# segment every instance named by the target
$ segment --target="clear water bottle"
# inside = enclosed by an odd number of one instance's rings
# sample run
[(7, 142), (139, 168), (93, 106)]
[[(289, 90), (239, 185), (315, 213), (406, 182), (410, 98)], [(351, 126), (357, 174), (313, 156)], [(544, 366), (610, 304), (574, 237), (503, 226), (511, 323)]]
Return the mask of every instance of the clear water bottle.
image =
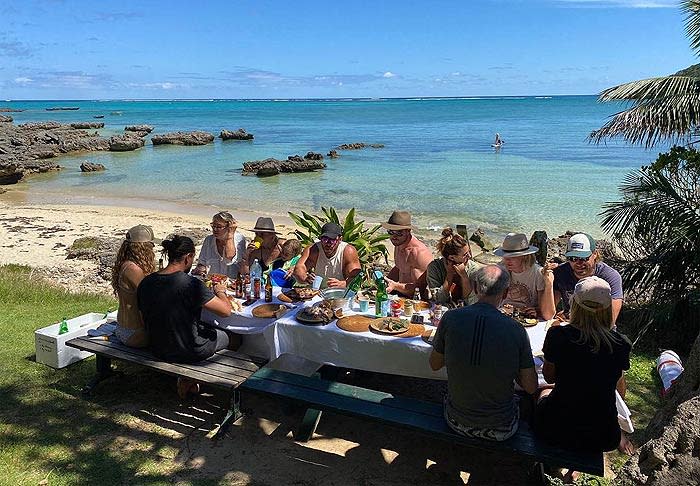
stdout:
[(673, 383), (684, 370), (679, 357), (676, 353), (670, 350), (666, 350), (661, 353), (657, 360), (657, 369), (663, 384), (662, 396), (667, 394)]
[(256, 258), (250, 268), (251, 288), (253, 292), (253, 298), (258, 299), (260, 298), (261, 285), (262, 281), (262, 268), (260, 264)]

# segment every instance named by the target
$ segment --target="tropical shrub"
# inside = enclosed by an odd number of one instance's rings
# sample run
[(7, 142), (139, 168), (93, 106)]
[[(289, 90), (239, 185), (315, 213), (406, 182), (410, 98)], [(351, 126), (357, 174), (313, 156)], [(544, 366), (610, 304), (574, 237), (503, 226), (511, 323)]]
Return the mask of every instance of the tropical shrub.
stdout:
[(692, 148), (674, 146), (669, 152), (660, 154), (655, 162), (629, 174), (621, 186), (622, 200), (604, 205), (602, 228), (612, 234), (626, 260), (621, 272), (625, 291), (649, 304), (649, 311), (641, 315), (648, 323), (648, 327), (663, 331), (687, 346), (698, 332), (697, 325), (691, 317), (697, 311), (700, 280), (700, 152)]
[(381, 242), (389, 238), (387, 234), (376, 234), (381, 226), (377, 225), (370, 228), (365, 227), (364, 220), (355, 221), (355, 208), (350, 209), (345, 218), (341, 219), (333, 207), (327, 208), (321, 207), (323, 215), (313, 215), (302, 211), (300, 216), (289, 211), (289, 215), (299, 228), (294, 232), (297, 239), (301, 241), (305, 247), (318, 241), (321, 233), (321, 227), (328, 222), (333, 222), (340, 225), (343, 229), (343, 240), (356, 248), (363, 269), (372, 264), (379, 258), (383, 257), (386, 263), (388, 259), (388, 251), (385, 245)]

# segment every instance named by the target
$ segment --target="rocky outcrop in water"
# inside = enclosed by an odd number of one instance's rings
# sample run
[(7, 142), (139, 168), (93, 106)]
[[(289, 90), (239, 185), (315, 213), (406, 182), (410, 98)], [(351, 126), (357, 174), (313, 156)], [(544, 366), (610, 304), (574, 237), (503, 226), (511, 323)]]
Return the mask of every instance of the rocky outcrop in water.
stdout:
[(220, 138), (223, 140), (254, 140), (254, 134), (248, 133), (244, 128), (240, 128), (236, 131), (222, 130), (220, 133)]
[(77, 122), (73, 123), (70, 123), (71, 128), (80, 129), (99, 129), (104, 128), (104, 123), (100, 122)]
[(1, 115), (0, 116), (0, 122), (5, 123), (14, 121), (13, 120), (13, 118), (11, 116)]
[(5, 107), (0, 107), (0, 112), (21, 112), (26, 111), (23, 109), (17, 109)]
[(341, 150), (358, 150), (363, 149), (368, 147), (373, 148), (384, 148), (384, 144), (375, 143), (371, 144), (367, 144), (362, 142), (358, 142), (354, 143), (342, 144), (335, 148)]
[(283, 173), (310, 172), (326, 168), (326, 164), (317, 160), (307, 159), (297, 155), (293, 156), (289, 156), (287, 160), (282, 161), (273, 158), (269, 158), (261, 161), (250, 161), (243, 164), (242, 175), (255, 175), (259, 177), (264, 177), (276, 175)]
[(46, 111), (75, 111), (81, 109), (78, 107), (48, 107), (50, 108), (45, 108)]
[(92, 163), (88, 161), (84, 161), (80, 166), (81, 172), (95, 172), (102, 171), (106, 170), (105, 166), (101, 164), (97, 163)]
[(28, 123), (18, 126), (11, 123), (0, 123), (0, 184), (14, 184), (29, 174), (60, 170), (59, 164), (52, 159), (60, 155), (80, 151), (88, 151), (109, 150), (109, 145), (108, 141), (94, 134), (54, 121)]
[(339, 158), (340, 156), (336, 150), (331, 150), (327, 153), (327, 157), (332, 158)]
[(304, 157), (304, 159), (310, 160), (314, 160), (318, 161), (323, 160), (324, 156), (320, 153), (311, 152), (307, 152), (307, 153)]
[(123, 130), (130, 132), (135, 132), (139, 133), (139, 137), (141, 133), (144, 132), (147, 134), (151, 132), (152, 132), (153, 128), (152, 126), (144, 124), (140, 124), (138, 125), (134, 125), (126, 126)]
[(192, 131), (190, 132), (174, 132), (152, 136), (151, 140), (154, 145), (158, 145), (169, 144), (190, 146), (203, 145), (210, 143), (214, 140), (214, 135), (201, 131)]
[(143, 139), (135, 134), (128, 133), (123, 135), (116, 135), (109, 138), (109, 150), (117, 152), (130, 151), (138, 149), (144, 146), (145, 143)]

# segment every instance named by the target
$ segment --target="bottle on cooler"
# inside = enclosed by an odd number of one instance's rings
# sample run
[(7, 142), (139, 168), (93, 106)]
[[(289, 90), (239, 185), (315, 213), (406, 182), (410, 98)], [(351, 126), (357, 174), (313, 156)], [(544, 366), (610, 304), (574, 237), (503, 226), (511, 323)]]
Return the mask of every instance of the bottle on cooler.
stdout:
[(63, 318), (59, 326), (58, 334), (60, 335), (63, 334), (67, 333), (69, 331), (66, 317), (63, 317)]

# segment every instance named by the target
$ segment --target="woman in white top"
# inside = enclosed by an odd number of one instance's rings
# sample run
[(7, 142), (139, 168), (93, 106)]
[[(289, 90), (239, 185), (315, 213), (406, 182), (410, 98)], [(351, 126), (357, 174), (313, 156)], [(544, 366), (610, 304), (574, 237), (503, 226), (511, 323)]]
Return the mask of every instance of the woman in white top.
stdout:
[(534, 254), (540, 250), (535, 246), (529, 245), (526, 235), (519, 233), (509, 233), (505, 238), (502, 246), (493, 251), (495, 255), (503, 257), (503, 264), (510, 273), (511, 281), (506, 298), (502, 305), (510, 304), (526, 315), (532, 317), (540, 316), (545, 319), (551, 319), (556, 311), (553, 292), (553, 274), (551, 270), (542, 267), (536, 263)]
[(226, 275), (234, 280), (245, 265), (246, 243), (245, 237), (237, 231), (237, 222), (229, 212), (222, 211), (214, 215), (211, 222), (212, 234), (206, 237), (201, 248), (196, 267), (192, 273), (203, 275), (209, 266), (209, 274), (217, 273)]

